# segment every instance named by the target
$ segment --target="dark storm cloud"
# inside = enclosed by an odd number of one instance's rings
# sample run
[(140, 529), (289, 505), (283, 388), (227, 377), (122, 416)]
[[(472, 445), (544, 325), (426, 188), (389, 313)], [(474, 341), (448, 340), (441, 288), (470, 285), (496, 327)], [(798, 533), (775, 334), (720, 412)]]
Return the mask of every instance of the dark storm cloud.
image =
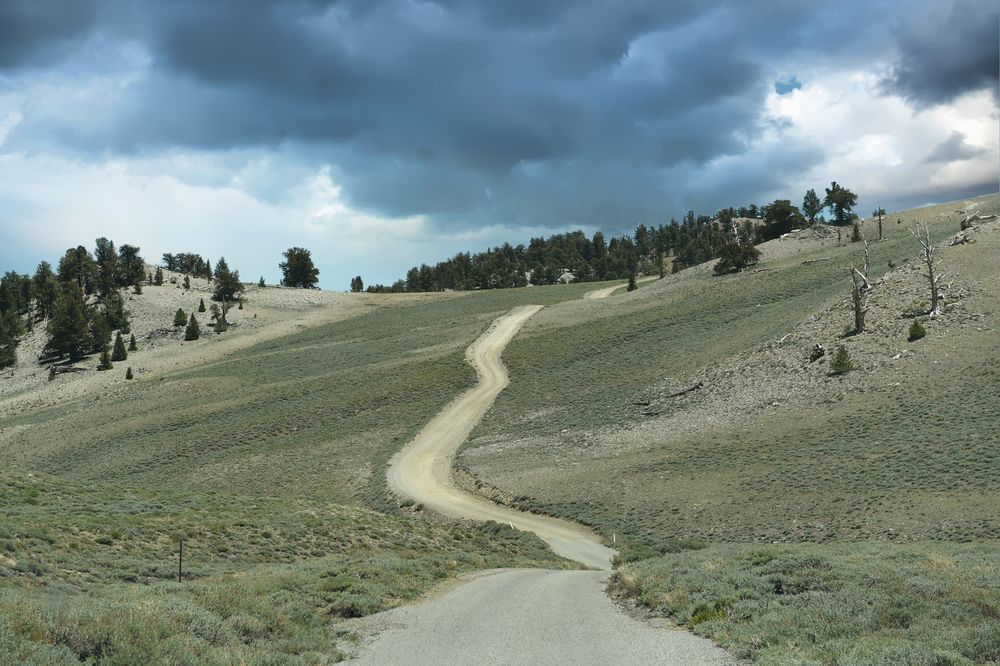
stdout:
[(985, 149), (971, 145), (966, 141), (966, 137), (961, 132), (953, 131), (949, 137), (934, 147), (925, 159), (925, 163), (945, 163), (965, 160), (980, 156), (986, 153)]
[[(424, 214), (445, 228), (498, 222), (537, 225), (632, 223), (668, 213), (688, 198), (706, 209), (755, 199), (824, 158), (815, 147), (790, 146), (762, 155), (747, 152), (763, 131), (781, 131), (781, 120), (768, 117), (763, 104), (786, 67), (776, 65), (790, 54), (807, 65), (816, 59), (864, 62), (888, 40), (888, 18), (910, 3), (818, 3), (784, 0), (744, 3), (733, 0), (563, 1), (411, 0), (193, 0), (143, 5), (123, 0), (65, 3), (35, 11), (37, 1), (0, 4), (0, 36), (15, 35), (6, 45), (0, 40), (0, 66), (50, 60), (92, 34), (137, 45), (149, 63), (116, 101), (108, 122), (56, 127), (48, 132), (81, 152), (153, 153), (182, 146), (217, 151), (277, 146), (315, 164), (330, 164), (350, 204), (392, 216)], [(922, 35), (912, 29), (899, 32), (902, 56), (891, 85), (918, 102), (940, 83), (923, 69)], [(941, 76), (980, 69), (981, 43), (961, 44), (963, 56), (951, 53), (960, 39), (981, 38), (979, 29), (953, 13), (953, 32), (934, 56), (946, 61)], [(7, 142), (22, 148), (25, 137), (14, 135)], [(31, 132), (30, 117), (18, 131)]]
[(70, 47), (88, 33), (92, 26), (97, 13), (95, 3), (84, 0), (65, 2), (58, 0), (4, 0), (0, 5), (0, 71), (28, 65), (38, 65), (50, 63), (65, 54)]
[(917, 105), (924, 106), (945, 103), (967, 92), (990, 88), (996, 95), (1000, 57), (1000, 35), (998, 31), (998, 8), (996, 0), (957, 0), (943, 24), (933, 23), (926, 20), (914, 21), (897, 33), (901, 56), (890, 77), (883, 82), (887, 90), (903, 96)]

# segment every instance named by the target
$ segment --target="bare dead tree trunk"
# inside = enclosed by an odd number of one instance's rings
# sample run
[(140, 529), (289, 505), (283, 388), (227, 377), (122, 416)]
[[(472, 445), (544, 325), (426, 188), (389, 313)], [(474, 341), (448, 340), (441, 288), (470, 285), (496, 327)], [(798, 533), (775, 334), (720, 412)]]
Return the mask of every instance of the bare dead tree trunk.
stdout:
[(869, 266), (870, 266), (869, 244), (868, 240), (864, 240), (864, 259), (863, 270), (864, 286), (865, 290), (870, 289)]
[(866, 281), (863, 275), (852, 265), (850, 269), (852, 280), (852, 296), (854, 311), (854, 321), (855, 319), (854, 334), (857, 335), (863, 333), (865, 324), (865, 318), (868, 308), (868, 300), (866, 294)]
[(910, 231), (920, 244), (923, 251), (923, 258), (927, 271), (924, 275), (929, 281), (931, 300), (931, 306), (929, 312), (931, 316), (941, 314), (939, 299), (939, 284), (944, 275), (939, 272), (940, 260), (935, 260), (935, 247), (931, 240), (928, 226), (924, 224), (915, 231), (911, 229)]

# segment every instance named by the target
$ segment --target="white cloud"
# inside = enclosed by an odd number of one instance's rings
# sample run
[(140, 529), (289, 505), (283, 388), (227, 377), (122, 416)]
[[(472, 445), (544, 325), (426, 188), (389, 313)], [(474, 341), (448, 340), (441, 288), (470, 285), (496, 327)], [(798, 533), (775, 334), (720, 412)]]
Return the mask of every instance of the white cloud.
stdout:
[[(811, 144), (822, 146), (826, 158), (798, 179), (796, 190), (819, 188), (834, 179), (861, 194), (862, 207), (892, 200), (929, 201), (939, 192), (997, 180), (998, 148), (996, 138), (1000, 129), (995, 101), (988, 91), (967, 94), (949, 104), (916, 111), (899, 97), (880, 94), (878, 88), (879, 74), (856, 71), (816, 73), (802, 88), (786, 95), (771, 94), (767, 101), (768, 113), (790, 121), (782, 130), (770, 133), (763, 141)], [(947, 164), (926, 163), (927, 154), (956, 131), (962, 133), (971, 146), (982, 148), (982, 152), (968, 160)], [(927, 199), (920, 199), (922, 191), (927, 193)]]

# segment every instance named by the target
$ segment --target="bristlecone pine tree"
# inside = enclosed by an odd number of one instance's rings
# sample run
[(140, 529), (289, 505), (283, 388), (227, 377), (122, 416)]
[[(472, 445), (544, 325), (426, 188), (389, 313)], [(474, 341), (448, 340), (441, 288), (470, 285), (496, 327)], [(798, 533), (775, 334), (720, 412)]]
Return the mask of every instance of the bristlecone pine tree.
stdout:
[(128, 355), (126, 349), (124, 341), (120, 332), (117, 332), (111, 357), (111, 360), (115, 362), (127, 360)]
[(113, 369), (113, 366), (109, 352), (106, 347), (101, 353), (100, 359), (97, 368), (98, 371), (105, 371)]
[(126, 380), (131, 380), (134, 378), (133, 371), (131, 366), (130, 365), (127, 369), (126, 374), (125, 376)]
[(181, 308), (178, 308), (173, 321), (173, 326), (176, 327), (184, 326), (187, 322), (187, 316)]
[(183, 286), (185, 290), (190, 290), (190, 277), (186, 274), (183, 281)]
[(206, 307), (203, 298), (201, 298), (199, 303), (198, 310), (199, 313), (203, 313), (206, 311)]
[(52, 316), (47, 325), (48, 340), (45, 346), (45, 355), (68, 356), (72, 362), (78, 360), (90, 351), (92, 340), (85, 312), (82, 292), (77, 285), (72, 284), (67, 286), (59, 296), (55, 304)]
[(630, 273), (628, 278), (627, 291), (631, 292), (637, 289), (636, 278), (635, 273)]
[(831, 371), (834, 375), (839, 375), (844, 374), (854, 369), (853, 363), (847, 350), (843, 345), (838, 345), (829, 366)]
[(157, 267), (157, 268), (154, 274), (153, 281), (154, 286), (163, 286), (163, 272), (161, 268)]
[(185, 332), (185, 340), (190, 341), (199, 339), (200, 335), (200, 327), (195, 317), (194, 313), (192, 313)]
[(130, 336), (129, 346), (128, 347), (128, 351), (137, 351), (137, 343), (134, 334)]

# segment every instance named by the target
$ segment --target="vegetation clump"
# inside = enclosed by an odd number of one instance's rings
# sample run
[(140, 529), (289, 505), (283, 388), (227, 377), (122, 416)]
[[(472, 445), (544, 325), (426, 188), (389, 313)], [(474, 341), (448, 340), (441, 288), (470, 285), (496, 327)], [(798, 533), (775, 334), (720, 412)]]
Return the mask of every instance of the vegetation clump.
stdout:
[(179, 307), (175, 314), (173, 321), (173, 326), (176, 327), (184, 326), (188, 320), (187, 316), (184, 311)]
[(192, 341), (200, 338), (200, 327), (195, 317), (194, 313), (191, 314), (185, 332), (185, 341)]
[(838, 345), (838, 346), (830, 362), (830, 369), (832, 374), (837, 375), (841, 375), (853, 370), (854, 366), (848, 351), (844, 345)]
[(109, 351), (105, 348), (101, 353), (99, 361), (97, 368), (98, 371), (105, 371), (113, 369), (113, 365), (111, 359)]
[(111, 360), (115, 362), (127, 360), (128, 356), (124, 341), (120, 332), (117, 332), (111, 356)]
[(908, 335), (908, 341), (913, 342), (921, 339), (926, 336), (926, 330), (919, 320), (914, 319), (909, 328)]
[(283, 254), (285, 260), (278, 265), (283, 275), (282, 284), (289, 287), (306, 288), (316, 288), (318, 281), (319, 270), (315, 266), (311, 258), (311, 252), (307, 249), (299, 247), (293, 247), (286, 250)]

